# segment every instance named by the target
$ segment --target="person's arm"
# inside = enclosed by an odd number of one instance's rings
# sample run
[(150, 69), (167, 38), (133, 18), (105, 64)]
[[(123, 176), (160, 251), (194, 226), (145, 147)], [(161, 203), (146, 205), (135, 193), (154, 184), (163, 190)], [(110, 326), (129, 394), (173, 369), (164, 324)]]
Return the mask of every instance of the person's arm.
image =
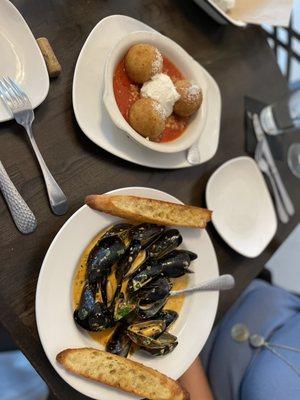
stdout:
[(180, 384), (187, 390), (190, 395), (190, 400), (213, 400), (213, 396), (208, 381), (201, 363), (198, 357), (189, 368), (179, 379)]

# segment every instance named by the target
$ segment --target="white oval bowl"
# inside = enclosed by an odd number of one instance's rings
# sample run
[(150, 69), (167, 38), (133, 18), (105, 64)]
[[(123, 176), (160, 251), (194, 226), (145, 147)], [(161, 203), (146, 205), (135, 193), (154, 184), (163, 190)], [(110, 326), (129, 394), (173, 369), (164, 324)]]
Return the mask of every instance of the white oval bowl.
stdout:
[[(114, 124), (136, 142), (146, 147), (159, 152), (168, 153), (176, 153), (187, 149), (197, 140), (203, 129), (205, 124), (206, 110), (206, 96), (207, 82), (201, 66), (181, 47), (169, 38), (158, 33), (143, 31), (137, 31), (123, 37), (112, 50), (107, 57), (104, 76), (104, 91), (103, 98), (104, 104), (109, 115)], [(172, 141), (163, 143), (158, 143), (148, 140), (135, 131), (129, 124), (122, 115), (116, 102), (113, 87), (113, 78), (114, 72), (118, 64), (131, 46), (140, 43), (148, 43), (157, 47), (181, 72), (190, 81), (200, 86), (203, 94), (203, 101), (199, 110), (192, 116), (186, 129), (178, 138)]]

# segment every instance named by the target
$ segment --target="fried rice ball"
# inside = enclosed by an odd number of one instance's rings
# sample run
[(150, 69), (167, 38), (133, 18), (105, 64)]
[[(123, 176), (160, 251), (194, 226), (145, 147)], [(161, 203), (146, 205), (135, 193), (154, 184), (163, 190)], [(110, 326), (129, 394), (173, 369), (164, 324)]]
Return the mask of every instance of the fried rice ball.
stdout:
[(162, 71), (163, 63), (163, 59), (161, 54), (157, 48), (149, 44), (138, 44), (131, 46), (125, 57), (125, 69), (127, 74), (132, 81), (139, 83), (143, 83), (151, 79), (152, 76)]
[(194, 113), (199, 109), (202, 103), (203, 98), (202, 93), (200, 87), (184, 79), (185, 80), (180, 80), (175, 83), (176, 90), (180, 95), (180, 99), (175, 103), (174, 107), (174, 111), (178, 116), (185, 117), (191, 116)]
[(144, 137), (148, 138), (153, 141), (158, 141), (165, 127), (166, 121), (166, 117), (165, 112), (161, 104), (154, 100), (149, 98), (141, 98), (134, 103), (131, 107), (129, 111), (129, 122), (132, 128)]

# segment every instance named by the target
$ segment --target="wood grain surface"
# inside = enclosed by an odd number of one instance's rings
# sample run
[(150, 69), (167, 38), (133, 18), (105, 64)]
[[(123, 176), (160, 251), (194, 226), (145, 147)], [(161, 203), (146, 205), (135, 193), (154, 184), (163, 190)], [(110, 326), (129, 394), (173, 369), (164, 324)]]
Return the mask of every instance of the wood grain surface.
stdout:
[[(48, 37), (62, 66), (63, 72), (57, 79), (51, 81), (48, 97), (36, 111), (34, 133), (40, 149), (50, 169), (68, 197), (71, 210), (60, 218), (51, 213), (41, 174), (22, 128), (14, 122), (3, 123), (0, 127), (0, 157), (11, 178), (37, 217), (38, 227), (35, 233), (29, 236), (22, 236), (15, 227), (2, 197), (0, 199), (0, 246), (1, 262), (0, 285), (0, 321), (49, 386), (54, 398), (75, 400), (86, 398), (71, 388), (58, 377), (46, 358), (38, 337), (35, 318), (35, 292), (39, 271), (46, 252), (52, 240), (65, 221), (82, 205), (85, 195), (97, 192), (101, 193), (124, 186), (147, 186), (165, 191), (192, 205), (205, 205), (204, 196), (207, 180), (215, 169), (228, 159), (245, 154), (244, 143), (244, 121), (243, 98), (245, 94), (266, 101), (273, 101), (287, 90), (286, 83), (267, 44), (263, 31), (256, 27), (240, 28), (219, 25), (208, 16), (191, 0), (102, 0), (42, 0), (13, 0), (15, 4), (26, 20), (36, 37)], [(74, 118), (71, 95), (74, 67), (81, 48), (88, 34), (98, 21), (111, 14), (122, 14), (137, 18), (173, 39), (182, 46), (211, 73), (218, 83), (221, 90), (223, 105), (219, 148), (215, 157), (205, 164), (185, 170), (162, 171), (136, 166), (120, 159), (95, 146), (81, 131)], [(296, 207), (296, 216), (286, 225), (279, 224), (275, 238), (261, 256), (255, 259), (246, 259), (230, 249), (218, 235), (211, 224), (208, 230), (216, 250), (221, 273), (233, 273), (238, 283), (233, 291), (222, 294), (217, 318), (221, 317), (249, 282), (258, 274), (267, 260), (299, 221), (300, 208), (299, 182), (289, 171), (285, 162), (279, 162), (278, 166)], [(286, 141), (293, 141), (291, 135)]]

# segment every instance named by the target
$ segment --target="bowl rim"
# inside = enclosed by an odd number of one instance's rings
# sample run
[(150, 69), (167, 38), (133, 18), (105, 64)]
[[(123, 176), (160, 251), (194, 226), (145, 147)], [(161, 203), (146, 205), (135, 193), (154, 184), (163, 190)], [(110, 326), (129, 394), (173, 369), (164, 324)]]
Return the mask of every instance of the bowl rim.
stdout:
[[(201, 134), (205, 126), (207, 113), (207, 80), (203, 71), (203, 67), (194, 59), (179, 45), (171, 39), (157, 32), (150, 32), (139, 30), (130, 33), (123, 37), (109, 52), (106, 60), (104, 74), (104, 83), (103, 102), (108, 113), (113, 123), (126, 134), (129, 138), (142, 145), (152, 150), (164, 153), (176, 153), (187, 149), (195, 143)], [(145, 138), (134, 130), (125, 119), (122, 115), (116, 102), (113, 87), (113, 73), (116, 66), (115, 57), (120, 59), (125, 52), (124, 47), (128, 49), (131, 45), (143, 41), (148, 41), (160, 48), (159, 43), (163, 43), (167, 47), (173, 50), (176, 54), (188, 68), (194, 72), (194, 75), (198, 75), (202, 84), (200, 85), (203, 95), (203, 99), (202, 104), (196, 115), (192, 116), (186, 129), (179, 138), (169, 142), (159, 143), (153, 142)], [(189, 127), (197, 117), (199, 122), (198, 129), (192, 128), (189, 132)]]

